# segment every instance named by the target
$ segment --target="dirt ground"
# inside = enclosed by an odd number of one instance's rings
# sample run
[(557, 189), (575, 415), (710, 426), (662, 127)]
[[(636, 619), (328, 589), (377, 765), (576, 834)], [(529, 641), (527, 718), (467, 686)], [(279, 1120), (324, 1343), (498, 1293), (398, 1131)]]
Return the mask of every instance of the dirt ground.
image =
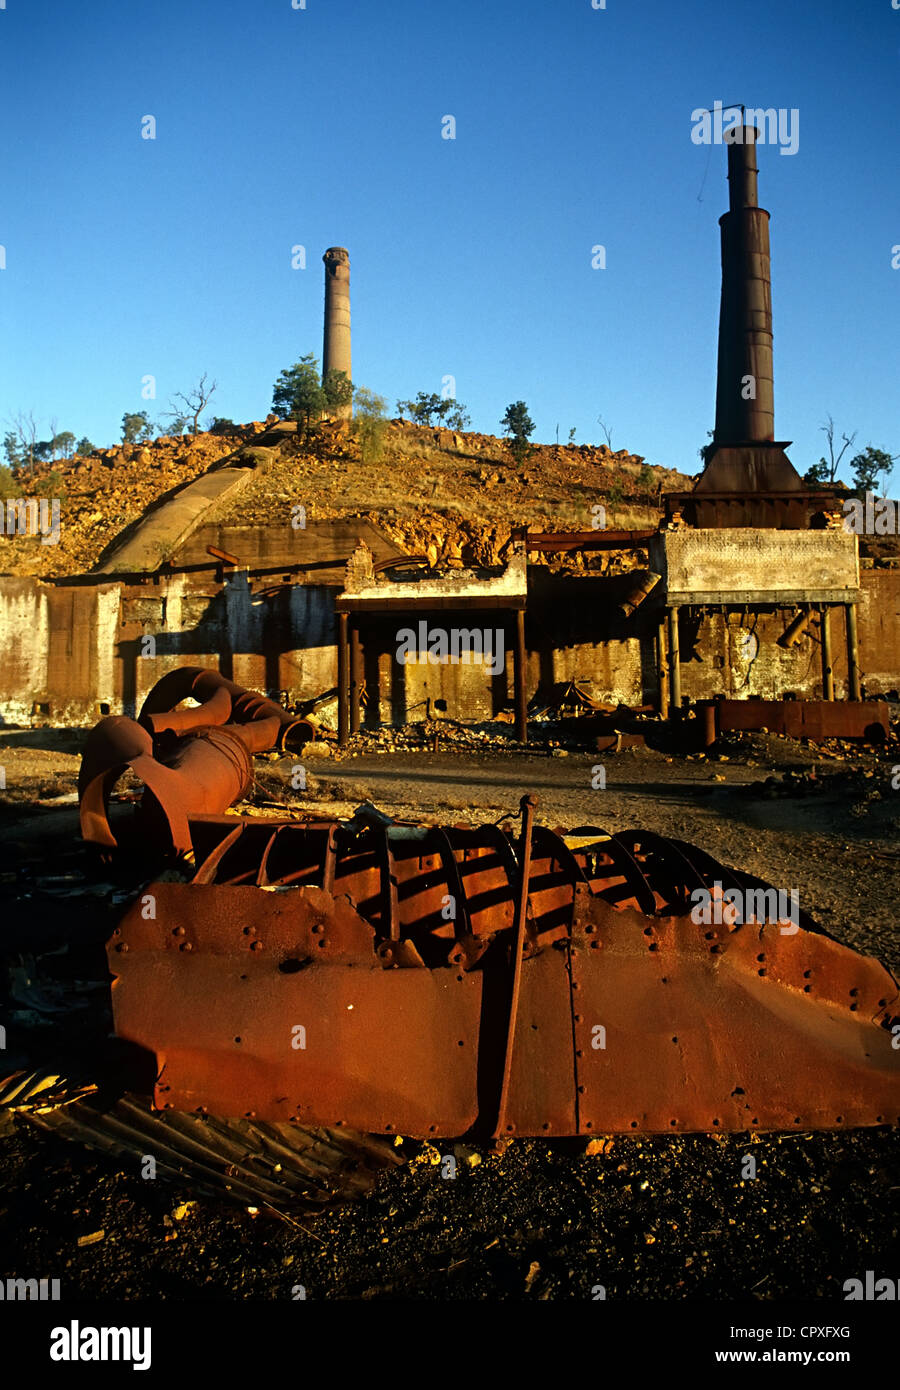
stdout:
[[(126, 1300), (292, 1300), (301, 1285), (308, 1300), (592, 1300), (601, 1286), (615, 1300), (843, 1299), (842, 1282), (872, 1269), (894, 1277), (900, 1269), (900, 1131), (889, 1128), (823, 1133), (615, 1137), (590, 1154), (584, 1141), (514, 1141), (502, 1151), (460, 1149), (453, 1178), (441, 1150), (409, 1144), (410, 1162), (384, 1173), (368, 1195), (335, 1211), (288, 1223), (194, 1194), (187, 1183), (147, 1182), (130, 1166), (7, 1117), (0, 1133), (0, 1277), (32, 1269), (60, 1277), (68, 1295)], [(837, 753), (759, 736), (738, 741), (724, 756), (672, 755), (645, 749), (603, 755), (575, 749), (514, 753), (491, 747), (482, 753), (389, 751), (370, 738), (358, 754), (311, 762), (305, 806), (345, 816), (366, 799), (398, 818), (474, 823), (512, 818), (524, 791), (537, 793), (539, 818), (553, 826), (599, 825), (613, 831), (639, 826), (694, 842), (722, 861), (799, 892), (801, 906), (836, 938), (900, 971), (897, 913), (900, 752)], [(27, 859), (47, 876), (58, 872), (76, 831), (74, 792), (80, 734), (9, 731), (0, 736), (7, 786), (0, 803), (3, 850), (0, 884), (9, 886)], [(260, 759), (256, 810), (261, 813), (289, 781), (289, 766)], [(605, 767), (606, 789), (592, 789), (598, 765)], [(743, 1177), (747, 1155), (756, 1159), (756, 1179)], [(17, 927), (29, 909), (19, 900)]]

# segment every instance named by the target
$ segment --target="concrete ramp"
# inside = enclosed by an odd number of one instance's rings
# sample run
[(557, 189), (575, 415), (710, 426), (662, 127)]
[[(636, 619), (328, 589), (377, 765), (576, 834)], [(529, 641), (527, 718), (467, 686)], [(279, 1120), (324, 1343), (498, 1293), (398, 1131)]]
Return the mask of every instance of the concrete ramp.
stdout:
[(248, 461), (242, 466), (234, 464), (211, 470), (184, 486), (178, 493), (146, 515), (120, 544), (104, 554), (97, 568), (101, 573), (152, 571), (157, 569), (196, 528), (215, 504), (246, 486), (255, 475), (255, 467)]

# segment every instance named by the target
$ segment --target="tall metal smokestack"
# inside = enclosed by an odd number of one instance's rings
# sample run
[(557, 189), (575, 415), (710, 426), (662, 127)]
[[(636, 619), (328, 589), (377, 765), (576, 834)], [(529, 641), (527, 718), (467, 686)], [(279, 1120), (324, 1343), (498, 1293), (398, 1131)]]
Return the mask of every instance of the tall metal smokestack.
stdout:
[(699, 525), (796, 525), (801, 512), (790, 502), (773, 507), (762, 501), (763, 495), (801, 492), (803, 484), (785, 452), (787, 441), (774, 440), (773, 350), (768, 212), (758, 206), (756, 145), (758, 137), (757, 127), (742, 124), (725, 133), (728, 157), (729, 211), (720, 218), (722, 277), (719, 328), (715, 429), (704, 469), (693, 490), (698, 500), (692, 511)]
[[(331, 247), (324, 253), (325, 281), (324, 335), (322, 373), (323, 380), (330, 369), (344, 371), (348, 378), (352, 379), (351, 360), (350, 282), (349, 252), (343, 247)], [(338, 417), (349, 419), (353, 410), (349, 404), (337, 411)]]
[(717, 393), (714, 444), (754, 443), (774, 440), (773, 344), (770, 272), (769, 213), (758, 206), (756, 144), (758, 132), (754, 126), (740, 125), (725, 134), (728, 149), (729, 211), (720, 218), (722, 273), (719, 332)]

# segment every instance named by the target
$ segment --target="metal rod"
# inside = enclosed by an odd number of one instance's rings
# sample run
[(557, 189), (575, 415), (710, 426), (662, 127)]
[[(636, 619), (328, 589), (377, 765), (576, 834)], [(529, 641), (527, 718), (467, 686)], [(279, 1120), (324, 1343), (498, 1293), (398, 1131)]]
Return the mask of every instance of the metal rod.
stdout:
[(328, 894), (333, 894), (334, 888), (335, 874), (337, 855), (337, 823), (332, 823), (328, 830), (323, 871), (323, 888)]
[(861, 698), (861, 687), (859, 662), (856, 606), (848, 603), (845, 607), (845, 621), (848, 663), (848, 673), (849, 699), (858, 702)]
[(338, 743), (342, 746), (348, 742), (350, 709), (349, 686), (349, 665), (348, 614), (341, 611), (338, 615), (338, 691), (339, 695), (338, 716)]
[(516, 737), (521, 742), (528, 742), (527, 716), (526, 667), (525, 632), (524, 621), (525, 616), (524, 609), (517, 609), (516, 614), (516, 639), (514, 651), (514, 670)]
[(680, 715), (682, 698), (681, 687), (679, 633), (679, 609), (677, 605), (668, 608), (667, 615), (671, 703), (672, 712), (677, 719)]
[[(382, 931), (386, 931), (388, 939), (395, 942), (400, 940), (400, 930), (397, 876), (390, 844), (389, 827), (385, 826), (379, 839), (377, 852), (381, 862)], [(373, 834), (379, 833), (373, 829)]]
[(823, 699), (827, 701), (834, 701), (834, 676), (832, 662), (830, 625), (830, 608), (823, 606), (820, 610), (822, 675)]
[(520, 854), (520, 879), (514, 927), (512, 984), (503, 1073), (497, 1121), (493, 1138), (499, 1138), (504, 1131), (510, 1083), (521, 982), (521, 975), (525, 942), (532, 850), (532, 835), (534, 815), (537, 799), (532, 795), (522, 796), (520, 804), (522, 812), (522, 830)]

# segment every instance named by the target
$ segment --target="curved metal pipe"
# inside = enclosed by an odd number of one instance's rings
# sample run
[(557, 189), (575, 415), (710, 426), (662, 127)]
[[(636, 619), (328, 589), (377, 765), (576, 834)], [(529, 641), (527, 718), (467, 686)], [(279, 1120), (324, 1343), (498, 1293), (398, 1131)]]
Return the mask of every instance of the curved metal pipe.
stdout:
[(196, 708), (176, 709), (155, 713), (146, 712), (146, 702), (139, 721), (155, 735), (165, 730), (182, 733), (214, 725), (221, 726), (227, 723), (232, 713), (232, 700), (228, 691), (223, 687), (219, 687)]

